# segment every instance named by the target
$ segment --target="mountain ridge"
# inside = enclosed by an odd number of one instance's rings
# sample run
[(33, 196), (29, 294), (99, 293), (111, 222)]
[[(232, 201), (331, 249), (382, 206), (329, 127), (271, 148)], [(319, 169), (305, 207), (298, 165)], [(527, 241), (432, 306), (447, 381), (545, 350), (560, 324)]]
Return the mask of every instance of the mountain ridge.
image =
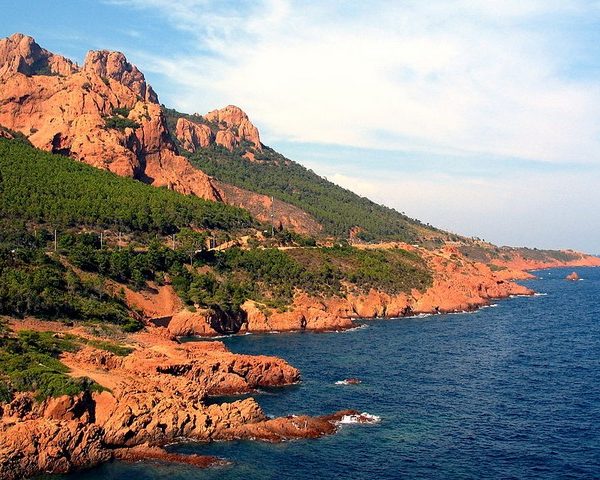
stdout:
[[(51, 53), (39, 46), (32, 37), (17, 33), (0, 41), (0, 79), (4, 82), (0, 89), (0, 125), (23, 134), (37, 148), (67, 155), (102, 169), (181, 192), (246, 208), (259, 220), (306, 234), (347, 238), (359, 232), (367, 239), (391, 238), (412, 242), (432, 238), (447, 239), (449, 234), (428, 227), (393, 210), (376, 204), (329, 182), (281, 156), (275, 161), (294, 166), (296, 177), (304, 176), (305, 184), (287, 184), (280, 177), (291, 172), (276, 172), (279, 177), (272, 188), (266, 189), (249, 182), (230, 181), (233, 177), (214, 178), (203, 171), (199, 162), (192, 161), (193, 153), (207, 153), (218, 157), (219, 152), (229, 152), (236, 161), (255, 166), (262, 163), (260, 159), (277, 153), (262, 144), (258, 130), (241, 109), (232, 105), (209, 112), (203, 116), (176, 113), (176, 121), (170, 124), (169, 111), (158, 104), (158, 97), (141, 72), (121, 53), (104, 50), (90, 51), (81, 67), (66, 58)], [(332, 227), (332, 214), (340, 217), (341, 227)], [(343, 207), (328, 216), (326, 210), (337, 206)], [(254, 184), (266, 173), (257, 172)], [(316, 188), (320, 194), (308, 203)], [(293, 195), (286, 195), (285, 190), (292, 191)], [(370, 217), (381, 219), (374, 223)]]

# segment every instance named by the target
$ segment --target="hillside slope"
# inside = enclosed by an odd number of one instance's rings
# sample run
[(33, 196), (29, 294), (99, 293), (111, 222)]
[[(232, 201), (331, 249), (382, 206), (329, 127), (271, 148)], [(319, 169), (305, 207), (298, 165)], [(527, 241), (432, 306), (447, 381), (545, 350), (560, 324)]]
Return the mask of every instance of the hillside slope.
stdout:
[[(270, 196), (297, 207), (314, 217), (322, 226), (325, 234), (341, 238), (351, 237), (354, 241), (397, 240), (412, 243), (422, 243), (434, 240), (442, 242), (451, 238), (450, 234), (423, 224), (392, 209), (378, 204), (336, 185), (261, 143), (258, 131), (250, 122), (246, 114), (237, 107), (231, 106), (203, 115), (189, 115), (165, 108), (164, 112), (172, 139), (178, 145), (180, 153), (188, 158), (191, 163), (221, 182), (247, 190)], [(220, 187), (225, 197), (238, 198), (237, 204), (252, 211), (252, 205), (225, 187)]]
[[(41, 48), (32, 37), (19, 34), (0, 40), (0, 127), (23, 134), (35, 147), (54, 153), (66, 155), (95, 167), (161, 187), (215, 201), (229, 203), (213, 180), (178, 153), (168, 134), (157, 95), (146, 82), (143, 74), (119, 52), (102, 51), (90, 51), (81, 67), (66, 59)], [(304, 233), (317, 232), (322, 228), (312, 217), (294, 206), (279, 201), (274, 212), (276, 222)], [(263, 221), (271, 220), (271, 198), (248, 191), (238, 191), (253, 207), (255, 217)]]
[(118, 228), (131, 231), (141, 231), (167, 234), (174, 233), (183, 227), (227, 230), (232, 232), (240, 228), (256, 227), (256, 223), (245, 210), (191, 196), (186, 196), (164, 188), (157, 188), (79, 163), (60, 155), (52, 154), (34, 148), (18, 141), (0, 138), (0, 215), (4, 221), (25, 221), (65, 228), (86, 226), (96, 228)]
[(260, 221), (306, 234), (368, 241), (389, 239), (410, 242), (444, 241), (450, 236), (337, 186), (263, 145), (258, 130), (241, 109), (230, 106), (203, 115), (186, 115), (160, 107), (156, 94), (135, 65), (130, 64), (122, 53), (103, 50), (89, 52), (82, 66), (42, 48), (29, 36), (16, 34), (0, 41), (0, 126), (21, 133), (37, 148), (69, 156), (98, 168), (184, 193), (245, 208)]

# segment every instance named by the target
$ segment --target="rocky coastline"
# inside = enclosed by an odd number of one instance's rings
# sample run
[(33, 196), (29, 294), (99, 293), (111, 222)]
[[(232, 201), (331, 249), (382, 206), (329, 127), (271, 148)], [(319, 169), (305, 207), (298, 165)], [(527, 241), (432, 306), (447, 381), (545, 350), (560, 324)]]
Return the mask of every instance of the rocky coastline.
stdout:
[(0, 404), (0, 478), (10, 480), (30, 477), (42, 473), (67, 473), (115, 459), (133, 461), (145, 459), (170, 462), (180, 462), (202, 467), (223, 463), (222, 459), (198, 456), (176, 455), (164, 450), (165, 445), (183, 440), (205, 442), (217, 440), (250, 439), (276, 442), (298, 438), (314, 438), (335, 432), (342, 416), (358, 412), (345, 411), (325, 417), (293, 416), (269, 419), (253, 398), (218, 404), (210, 404), (206, 401), (209, 396), (248, 393), (259, 387), (280, 387), (299, 382), (299, 371), (282, 360), (274, 357), (240, 355), (229, 352), (221, 342), (203, 342), (180, 344), (146, 332), (133, 335), (127, 339), (134, 352), (124, 357), (88, 346), (74, 353), (64, 353), (60, 359), (70, 369), (71, 375), (88, 377), (104, 387), (102, 391), (85, 392), (77, 395), (37, 400), (32, 393), (17, 393), (9, 403)]
[[(207, 442), (218, 440), (250, 439), (274, 442), (300, 438), (315, 438), (335, 432), (342, 418), (359, 413), (346, 411), (323, 417), (297, 416), (268, 419), (254, 398), (219, 404), (208, 404), (207, 397), (250, 393), (259, 387), (281, 387), (300, 382), (300, 372), (283, 360), (275, 357), (242, 355), (229, 352), (221, 341), (179, 343), (176, 338), (180, 334), (213, 335), (217, 333), (206, 329), (172, 331), (169, 324), (157, 327), (149, 324), (143, 332), (128, 335), (126, 340), (133, 352), (125, 357), (91, 347), (61, 354), (60, 359), (74, 377), (87, 377), (101, 385), (103, 390), (37, 401), (31, 393), (17, 394), (11, 402), (0, 405), (0, 478), (10, 480), (29, 477), (42, 473), (64, 473), (91, 467), (110, 460), (136, 461), (144, 459), (169, 462), (181, 462), (203, 467), (221, 464), (227, 460), (209, 457), (177, 455), (164, 450), (165, 445), (184, 440)], [(401, 317), (423, 313), (441, 313), (472, 310), (488, 304), (493, 300), (514, 295), (533, 295), (533, 291), (507, 279), (531, 277), (522, 271), (506, 269), (494, 272), (486, 265), (468, 261), (449, 247), (428, 255), (428, 262), (435, 272), (433, 285), (426, 292), (395, 296), (376, 291), (341, 299), (317, 300), (304, 295), (297, 296), (293, 309), (267, 319), (261, 311), (246, 303), (247, 319), (239, 333), (302, 330), (341, 330), (354, 327), (353, 318)], [(53, 331), (60, 335), (66, 332), (87, 335), (83, 327), (70, 327), (54, 322), (14, 321), (10, 324), (15, 330), (37, 328)], [(209, 326), (205, 319), (199, 316), (201, 325)], [(598, 265), (591, 256), (588, 265)], [(192, 322), (187, 328), (196, 328)]]
[[(18, 392), (0, 406), (0, 480), (16, 480), (46, 473), (55, 474), (72, 472), (112, 460), (176, 462), (205, 467), (227, 463), (227, 459), (170, 453), (165, 447), (180, 441), (206, 442), (241, 439), (275, 442), (333, 434), (343, 422), (368, 423), (370, 418), (351, 409), (319, 417), (293, 415), (269, 419), (253, 397), (218, 404), (208, 401), (210, 397), (248, 394), (264, 387), (284, 387), (300, 382), (300, 372), (281, 358), (231, 353), (220, 341), (181, 342), (179, 337), (300, 331), (339, 331), (355, 328), (354, 319), (395, 318), (476, 310), (496, 300), (535, 292), (513, 281), (532, 277), (526, 270), (570, 266), (600, 266), (600, 258), (569, 252), (575, 260), (533, 260), (516, 253), (489, 262), (472, 260), (455, 245), (426, 248), (404, 243), (372, 245), (364, 243), (355, 248), (401, 248), (424, 260), (433, 277), (430, 287), (397, 293), (374, 289), (365, 291), (347, 281), (338, 296), (320, 297), (309, 294), (298, 284), (291, 304), (277, 310), (247, 299), (235, 313), (184, 305), (168, 281), (135, 290), (112, 279), (103, 279), (145, 326), (141, 333), (121, 333), (118, 341), (129, 350), (125, 356), (97, 347), (106, 339), (83, 324), (69, 324), (29, 318), (10, 320), (9, 329), (50, 332), (57, 338), (74, 334), (90, 341), (77, 350), (61, 352), (59, 359), (73, 379), (87, 378), (97, 387), (77, 394), (37, 399), (34, 392)], [(179, 118), (171, 133), (158, 98), (141, 72), (119, 52), (91, 51), (81, 66), (41, 48), (31, 37), (16, 34), (0, 42), (0, 137), (12, 138), (18, 133), (39, 149), (64, 155), (116, 174), (208, 200), (246, 208), (258, 221), (275, 223), (303, 234), (322, 234), (323, 226), (302, 209), (265, 195), (220, 182), (192, 165), (176, 145), (189, 152), (212, 145), (230, 151), (244, 144), (251, 145), (243, 157), (252, 163), (263, 149), (258, 130), (239, 108), (230, 106), (201, 115), (196, 114)]]
[[(193, 312), (174, 302), (170, 304), (173, 308), (161, 311), (160, 321), (153, 323), (163, 335), (171, 338), (193, 336), (210, 337), (232, 334), (302, 331), (341, 331), (355, 327), (354, 319), (399, 318), (427, 314), (451, 313), (472, 311), (487, 305), (496, 300), (521, 295), (533, 295), (534, 291), (519, 284), (514, 281), (535, 278), (527, 270), (573, 266), (600, 266), (600, 258), (586, 255), (570, 262), (524, 262), (512, 259), (493, 269), (489, 265), (470, 260), (460, 253), (455, 247), (447, 246), (434, 251), (403, 244), (397, 246), (412, 251), (417, 251), (426, 261), (433, 274), (433, 285), (423, 292), (414, 290), (409, 293), (391, 294), (373, 289), (366, 293), (351, 293), (344, 297), (314, 298), (301, 291), (295, 296), (293, 304), (284, 312), (270, 310), (255, 302), (247, 301), (242, 307), (242, 317), (235, 320), (236, 329), (221, 328), (213, 312), (201, 309)], [(151, 310), (155, 303), (152, 298), (145, 298), (146, 302), (130, 297), (134, 306), (143, 311), (145, 307)], [(158, 295), (167, 296), (170, 286), (160, 291)]]

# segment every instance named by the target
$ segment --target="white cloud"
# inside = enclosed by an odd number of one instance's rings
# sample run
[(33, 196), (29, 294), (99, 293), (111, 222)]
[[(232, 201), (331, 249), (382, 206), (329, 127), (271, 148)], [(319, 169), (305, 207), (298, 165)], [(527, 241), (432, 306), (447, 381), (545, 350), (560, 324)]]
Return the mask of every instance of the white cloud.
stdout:
[(480, 237), (500, 245), (536, 246), (543, 248), (574, 248), (600, 254), (600, 224), (590, 221), (590, 210), (600, 203), (600, 192), (597, 188), (598, 174), (591, 175), (587, 172), (556, 173), (524, 172), (500, 178), (470, 178), (440, 173), (414, 173), (403, 175), (393, 171), (369, 172), (367, 168), (341, 172), (332, 167), (319, 167), (320, 171), (337, 184), (402, 211), (410, 216), (460, 234)]
[[(589, 221), (590, 209), (600, 203), (598, 164), (600, 160), (600, 48), (594, 45), (588, 30), (600, 21), (600, 2), (577, 0), (439, 0), (308, 2), (278, 0), (236, 3), (201, 0), (115, 0), (139, 8), (154, 9), (194, 42), (195, 48), (163, 58), (148, 52), (137, 52), (143, 69), (162, 79), (161, 100), (184, 111), (201, 113), (233, 102), (246, 110), (259, 128), (266, 144), (333, 144), (365, 148), (364, 168), (358, 172), (324, 155), (312, 168), (339, 184), (440, 227), (502, 243), (536, 245), (542, 247), (577, 247), (598, 252), (600, 227)], [(415, 162), (434, 155), (440, 172), (407, 171), (398, 159), (397, 169), (377, 157), (381, 150), (418, 152)], [(450, 165), (458, 156), (481, 166), (497, 161), (494, 172), (485, 177), (485, 167), (478, 169), (480, 179), (458, 174)], [(534, 172), (527, 159), (549, 163), (551, 167)], [(506, 165), (507, 173), (500, 175), (498, 165)], [(447, 155), (446, 165), (439, 162), (439, 155)], [(577, 170), (587, 163), (584, 173)], [(293, 157), (303, 163), (301, 154)]]
[(236, 9), (204, 0), (178, 2), (129, 0), (129, 4), (162, 10), (173, 25), (195, 35), (199, 53), (163, 58), (147, 57), (145, 67), (167, 76), (179, 88), (176, 96), (167, 97), (179, 107), (190, 111), (207, 110), (222, 104), (235, 103), (241, 105), (273, 140), (280, 139), (394, 149), (480, 153), (556, 162), (600, 162), (600, 89), (596, 83), (564, 78), (559, 73), (565, 67), (564, 46), (556, 44), (555, 32), (531, 28), (529, 21), (541, 16), (581, 13), (585, 4), (579, 1), (507, 1), (459, 0), (452, 2), (369, 2), (369, 8), (351, 1), (343, 9), (324, 2), (318, 5), (273, 0)]

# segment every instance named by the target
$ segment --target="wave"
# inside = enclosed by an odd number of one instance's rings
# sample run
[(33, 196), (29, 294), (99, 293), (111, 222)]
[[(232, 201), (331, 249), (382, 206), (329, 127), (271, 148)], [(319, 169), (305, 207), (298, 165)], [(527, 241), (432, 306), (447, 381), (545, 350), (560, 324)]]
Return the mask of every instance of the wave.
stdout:
[(445, 315), (458, 315), (471, 314), (475, 314), (479, 312), (482, 308), (486, 308), (490, 306), (488, 305), (483, 305), (471, 310), (463, 310), (444, 313), (442, 314)]
[(381, 417), (367, 413), (368, 412), (362, 412), (364, 413), (347, 415), (342, 416), (340, 420), (336, 423), (341, 424), (372, 424), (377, 423), (381, 421)]
[(545, 293), (541, 293), (538, 292), (534, 293), (535, 298), (536, 297), (541, 296), (546, 296), (549, 294)]

